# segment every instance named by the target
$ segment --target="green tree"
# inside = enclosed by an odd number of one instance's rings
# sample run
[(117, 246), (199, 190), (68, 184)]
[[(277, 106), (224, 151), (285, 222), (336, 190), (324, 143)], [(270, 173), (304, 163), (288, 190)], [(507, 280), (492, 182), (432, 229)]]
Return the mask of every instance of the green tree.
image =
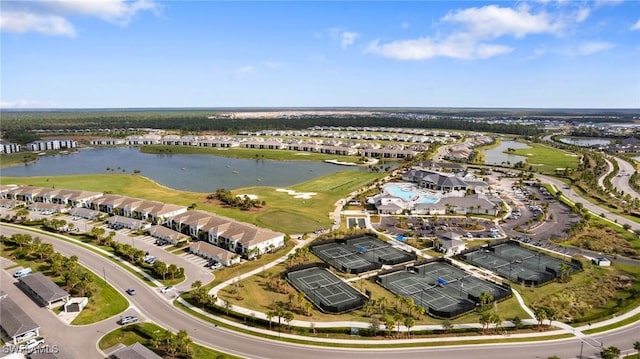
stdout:
[(408, 316), (403, 319), (403, 323), (407, 329), (407, 334), (409, 338), (411, 336), (410, 329), (414, 326), (415, 322), (414, 318), (410, 316)]
[(600, 356), (604, 359), (618, 359), (620, 356), (621, 352), (619, 348), (612, 346), (606, 348), (600, 352)]

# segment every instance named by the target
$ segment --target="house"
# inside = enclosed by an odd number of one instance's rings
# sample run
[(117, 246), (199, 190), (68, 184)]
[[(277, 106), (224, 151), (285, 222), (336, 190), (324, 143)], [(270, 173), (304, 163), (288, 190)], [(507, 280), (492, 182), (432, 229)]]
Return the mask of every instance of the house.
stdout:
[(122, 145), (126, 143), (127, 142), (123, 139), (117, 138), (97, 138), (89, 140), (91, 145), (103, 146), (107, 146)]
[(19, 278), (20, 287), (28, 294), (32, 296), (39, 304), (46, 306), (50, 308), (53, 303), (60, 301), (68, 301), (71, 295), (57, 285), (49, 278), (38, 272)]
[(91, 220), (95, 220), (101, 217), (101, 212), (86, 208), (76, 207), (69, 210), (69, 214), (75, 217), (85, 218), (86, 219)]
[(21, 145), (9, 142), (4, 141), (0, 141), (0, 153), (5, 154), (21, 152)]
[(218, 262), (225, 266), (229, 266), (231, 265), (240, 263), (240, 255), (230, 251), (221, 248), (212, 244), (202, 241), (197, 241), (189, 244), (189, 250), (190, 252), (206, 259), (213, 260)]
[(2, 319), (0, 322), (0, 327), (2, 331), (3, 337), (8, 338), (12, 341), (13, 345), (17, 345), (22, 339), (32, 336), (39, 336), (40, 326), (16, 303), (4, 292), (0, 290), (0, 318)]
[(460, 253), (466, 249), (466, 243), (461, 239), (462, 237), (461, 235), (453, 232), (449, 232), (443, 235), (438, 236), (437, 245), (438, 250), (446, 255), (455, 255)]
[(182, 241), (187, 241), (190, 237), (187, 235), (166, 227), (159, 225), (153, 225), (147, 229), (148, 234), (153, 237), (161, 240), (165, 241), (174, 245)]
[(149, 228), (151, 224), (142, 220), (121, 216), (116, 215), (111, 217), (107, 221), (107, 223), (110, 228), (116, 229), (127, 228), (135, 231), (139, 230), (143, 230)]
[(202, 211), (189, 211), (167, 219), (167, 226), (179, 232), (189, 234), (195, 239), (208, 242), (242, 255), (248, 258), (252, 258), (260, 254), (265, 253), (284, 246), (284, 234), (259, 227)]
[(419, 187), (427, 188), (433, 190), (443, 191), (447, 192), (454, 191), (466, 191), (469, 186), (463, 179), (455, 175), (442, 173), (423, 169), (419, 167), (414, 167), (402, 175), (402, 180), (410, 182), (417, 183)]
[(120, 349), (113, 353), (108, 357), (111, 359), (162, 359), (162, 357), (158, 355), (138, 342), (131, 345)]

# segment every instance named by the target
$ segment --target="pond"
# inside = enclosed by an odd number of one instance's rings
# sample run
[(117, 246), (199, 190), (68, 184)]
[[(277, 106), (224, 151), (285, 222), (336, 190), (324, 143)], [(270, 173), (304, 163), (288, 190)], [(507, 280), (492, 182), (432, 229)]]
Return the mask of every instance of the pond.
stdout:
[(558, 139), (562, 142), (568, 144), (584, 147), (603, 146), (607, 146), (611, 143), (611, 139), (597, 138), (575, 137), (566, 137)]
[(518, 149), (526, 149), (531, 147), (519, 142), (513, 141), (507, 140), (509, 141), (501, 141), (500, 145), (496, 147), (486, 150), (482, 150), (485, 157), (485, 164), (500, 165), (512, 165), (516, 163), (521, 161), (525, 162), (527, 159), (527, 157), (513, 154), (503, 153), (505, 151), (509, 148)]
[[(208, 193), (220, 188), (231, 189), (253, 186), (265, 186), (284, 187), (300, 183), (321, 176), (341, 171), (367, 171), (367, 167), (353, 166), (343, 166), (315, 161), (279, 161), (248, 159), (235, 159), (212, 155), (168, 154), (147, 154), (134, 147), (118, 147), (114, 148), (88, 148), (69, 155), (44, 156), (34, 163), (3, 168), (1, 176), (12, 177), (46, 176), (111, 173), (133, 173), (138, 170), (140, 174), (164, 186), (180, 190)], [(395, 168), (394, 164), (385, 163), (384, 166), (390, 165)]]

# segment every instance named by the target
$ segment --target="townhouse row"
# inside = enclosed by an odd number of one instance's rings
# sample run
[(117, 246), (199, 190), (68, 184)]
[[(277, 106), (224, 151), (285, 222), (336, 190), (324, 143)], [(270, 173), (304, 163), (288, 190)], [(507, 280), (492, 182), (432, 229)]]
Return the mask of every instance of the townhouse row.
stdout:
[[(139, 230), (147, 230), (154, 225), (156, 230), (146, 232), (167, 238), (180, 238), (179, 234), (185, 234), (196, 240), (205, 241), (249, 259), (284, 246), (285, 236), (284, 234), (202, 211), (190, 210), (183, 206), (117, 195), (86, 191), (11, 185), (0, 185), (0, 206), (12, 207), (24, 202), (33, 209), (46, 208), (48, 212), (70, 213), (77, 216), (95, 218), (97, 213), (102, 213), (110, 216), (109, 224)], [(157, 226), (162, 226), (177, 233), (173, 234), (166, 231), (157, 231)]]

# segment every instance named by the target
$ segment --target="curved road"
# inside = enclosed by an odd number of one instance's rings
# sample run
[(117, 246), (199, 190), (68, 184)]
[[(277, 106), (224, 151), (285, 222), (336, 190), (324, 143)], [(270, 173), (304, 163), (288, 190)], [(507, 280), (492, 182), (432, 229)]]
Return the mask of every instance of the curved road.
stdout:
[(615, 187), (624, 192), (625, 195), (629, 193), (632, 198), (640, 198), (640, 194), (631, 187), (629, 183), (630, 176), (635, 172), (634, 166), (628, 162), (617, 157), (612, 158), (617, 162), (619, 167), (619, 171), (617, 175), (613, 177), (611, 181), (614, 186)]
[(598, 215), (606, 212), (606, 218), (610, 220), (615, 220), (621, 225), (628, 224), (632, 230), (640, 230), (640, 223), (635, 222), (626, 218), (609, 212), (609, 211), (589, 202), (576, 193), (574, 190), (567, 186), (564, 182), (549, 176), (538, 174), (535, 175), (544, 181), (543, 182), (555, 185), (565, 196), (575, 203), (582, 203), (586, 209)]
[[(53, 238), (46, 234), (37, 234), (45, 242), (53, 243), (56, 251), (68, 256), (77, 255), (81, 264), (98, 274), (104, 274), (109, 282), (117, 289), (121, 291), (129, 287), (137, 288), (138, 295), (128, 298), (134, 307), (128, 309), (126, 315), (137, 311), (143, 321), (151, 321), (173, 331), (186, 329), (194, 342), (215, 348), (238, 356), (250, 358), (307, 358), (348, 357), (356, 359), (387, 358), (431, 358), (466, 359), (473, 353), (473, 358), (513, 358), (516, 349), (520, 358), (545, 358), (554, 355), (564, 358), (575, 358), (580, 354), (581, 341), (577, 338), (540, 342), (525, 342), (509, 344), (458, 345), (447, 347), (428, 347), (375, 349), (315, 347), (255, 337), (220, 328), (189, 315), (174, 307), (171, 302), (176, 293), (162, 295), (158, 289), (142, 285), (139, 280), (126, 270), (99, 255), (73, 244)], [(93, 325), (67, 328), (56, 333), (45, 332), (49, 343), (63, 343), (65, 348), (73, 357), (94, 358), (104, 358), (103, 354), (94, 345), (106, 331), (117, 327), (116, 317)], [(583, 348), (583, 355), (587, 357), (596, 355), (600, 349), (597, 344), (604, 342), (604, 346), (614, 346), (624, 349), (630, 349), (634, 341), (639, 340), (640, 323), (636, 323), (609, 333), (595, 335), (586, 339)], [(4, 235), (11, 235), (15, 233), (34, 233), (25, 230), (3, 226), (2, 231)], [(67, 346), (71, 336), (74, 344)]]

